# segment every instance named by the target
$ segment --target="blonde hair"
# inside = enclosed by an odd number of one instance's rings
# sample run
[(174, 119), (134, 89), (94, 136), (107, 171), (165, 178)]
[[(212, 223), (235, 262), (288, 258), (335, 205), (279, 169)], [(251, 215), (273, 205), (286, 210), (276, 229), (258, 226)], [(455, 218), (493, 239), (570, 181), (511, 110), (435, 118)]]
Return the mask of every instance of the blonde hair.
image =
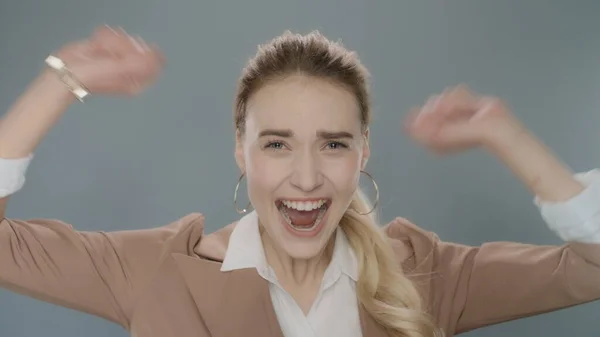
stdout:
[[(359, 261), (359, 275), (356, 288), (359, 302), (368, 313), (394, 337), (436, 337), (436, 329), (431, 319), (424, 309), (420, 295), (412, 283), (403, 273), (388, 240), (372, 215), (360, 215), (370, 210), (370, 206), (359, 189), (341, 220), (340, 225), (347, 237)], [(243, 134), (245, 124), (247, 103), (252, 95), (267, 83), (297, 74), (323, 79), (341, 86), (353, 93), (360, 108), (360, 118), (363, 131), (367, 131), (371, 116), (368, 86), (367, 82), (369, 74), (354, 52), (349, 51), (340, 43), (330, 41), (318, 32), (302, 35), (287, 32), (259, 48), (257, 53), (243, 70), (238, 86), (234, 109), (234, 120), (236, 129)]]

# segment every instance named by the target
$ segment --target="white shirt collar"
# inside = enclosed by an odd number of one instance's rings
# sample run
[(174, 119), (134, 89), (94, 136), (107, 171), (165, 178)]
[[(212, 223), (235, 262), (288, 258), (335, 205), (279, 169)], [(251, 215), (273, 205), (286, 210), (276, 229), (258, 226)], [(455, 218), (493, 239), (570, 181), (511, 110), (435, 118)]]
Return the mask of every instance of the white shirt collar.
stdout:
[[(271, 269), (268, 265), (266, 259), (259, 230), (258, 217), (255, 210), (240, 219), (230, 236), (229, 243), (221, 269), (223, 272), (247, 268), (256, 268), (260, 275), (268, 280), (273, 276)], [(336, 235), (334, 250), (330, 264), (326, 272), (326, 279), (330, 274), (343, 273), (356, 282), (358, 278), (358, 265), (357, 260), (344, 232), (338, 228)]]

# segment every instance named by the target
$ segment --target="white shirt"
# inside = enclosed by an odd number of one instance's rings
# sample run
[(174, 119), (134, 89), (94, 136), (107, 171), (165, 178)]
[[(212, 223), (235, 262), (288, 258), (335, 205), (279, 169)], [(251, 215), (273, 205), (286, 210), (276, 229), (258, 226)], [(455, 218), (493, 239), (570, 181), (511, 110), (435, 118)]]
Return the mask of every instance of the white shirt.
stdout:
[(358, 263), (343, 231), (338, 229), (336, 233), (334, 249), (330, 263), (325, 272), (319, 292), (308, 314), (304, 314), (291, 296), (281, 287), (273, 270), (267, 263), (259, 231), (257, 214), (253, 211), (242, 218), (238, 223), (230, 236), (229, 245), (220, 271), (227, 271), (246, 268), (256, 268), (259, 275), (268, 281), (273, 306), (284, 335), (288, 337), (320, 337), (343, 336), (350, 337), (361, 336), (361, 330), (357, 298), (355, 292), (355, 287), (358, 277)]
[[(279, 284), (271, 267), (267, 264), (259, 232), (257, 213), (251, 212), (241, 219), (231, 235), (228, 248), (221, 268), (223, 272), (245, 268), (256, 268), (259, 275), (269, 282), (272, 304), (285, 337), (328, 337), (333, 336), (362, 337), (355, 286), (358, 276), (358, 267), (356, 258), (342, 230), (337, 230), (334, 250), (330, 264), (326, 270), (320, 291), (308, 315), (304, 314), (294, 300)], [(576, 241), (600, 244), (600, 171), (593, 170), (588, 172), (577, 174), (575, 178), (586, 186), (585, 190), (576, 196), (564, 202), (552, 203), (535, 198), (534, 203), (539, 207), (541, 215), (551, 230), (565, 241)], [(32, 156), (20, 159), (0, 159), (0, 198), (17, 192), (24, 184), (26, 171)]]

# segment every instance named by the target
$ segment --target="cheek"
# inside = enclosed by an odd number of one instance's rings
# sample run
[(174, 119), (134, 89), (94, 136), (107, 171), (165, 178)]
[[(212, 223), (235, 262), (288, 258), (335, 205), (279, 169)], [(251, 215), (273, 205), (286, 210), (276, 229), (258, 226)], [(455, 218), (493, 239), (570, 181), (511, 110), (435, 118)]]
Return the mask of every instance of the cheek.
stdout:
[(285, 179), (286, 175), (286, 171), (284, 166), (281, 162), (268, 157), (259, 151), (250, 150), (246, 158), (247, 167), (246, 168), (248, 192), (254, 204), (256, 202), (260, 203), (262, 199), (269, 200), (271, 199), (265, 197), (277, 189)]
[(336, 158), (325, 162), (323, 173), (332, 184), (334, 189), (340, 193), (345, 194), (350, 198), (358, 186), (360, 176), (361, 162), (359, 154), (354, 154), (340, 158)]

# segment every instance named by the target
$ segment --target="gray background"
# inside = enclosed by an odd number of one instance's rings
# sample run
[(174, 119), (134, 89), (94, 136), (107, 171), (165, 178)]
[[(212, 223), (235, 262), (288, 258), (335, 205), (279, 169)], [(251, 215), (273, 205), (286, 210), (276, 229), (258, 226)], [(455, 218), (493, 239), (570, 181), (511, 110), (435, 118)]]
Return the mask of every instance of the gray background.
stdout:
[[(598, 41), (600, 1), (377, 1), (357, 0), (335, 1), (262, 1), (52, 0), (4, 0), (0, 2), (0, 109), (5, 110), (38, 72), (46, 55), (67, 41), (86, 37), (95, 26), (105, 23), (120, 26), (162, 46), (168, 58), (167, 70), (157, 85), (136, 99), (91, 98), (88, 104), (73, 106), (37, 152), (24, 189), (12, 198), (8, 212), (11, 217), (47, 217), (64, 219), (82, 230), (118, 230), (159, 226), (196, 210), (205, 213), (209, 232), (237, 219), (231, 200), (238, 172), (234, 163), (231, 109), (236, 79), (245, 61), (253, 54), (257, 45), (289, 29), (303, 33), (316, 29), (358, 51), (372, 72), (375, 116), (372, 132), (374, 152), (368, 168), (382, 186), (382, 220), (406, 216), (424, 228), (436, 231), (442, 239), (471, 244), (499, 239), (545, 244), (559, 242), (543, 223), (526, 189), (495, 159), (481, 151), (439, 159), (411, 143), (400, 131), (400, 117), (410, 108), (446, 87), (463, 81), (479, 92), (501, 96), (509, 102), (517, 114), (577, 172), (598, 166), (600, 66), (600, 46)], [(89, 316), (0, 290), (0, 336), (127, 336), (121, 328)], [(465, 336), (599, 336), (600, 302), (475, 331)]]

